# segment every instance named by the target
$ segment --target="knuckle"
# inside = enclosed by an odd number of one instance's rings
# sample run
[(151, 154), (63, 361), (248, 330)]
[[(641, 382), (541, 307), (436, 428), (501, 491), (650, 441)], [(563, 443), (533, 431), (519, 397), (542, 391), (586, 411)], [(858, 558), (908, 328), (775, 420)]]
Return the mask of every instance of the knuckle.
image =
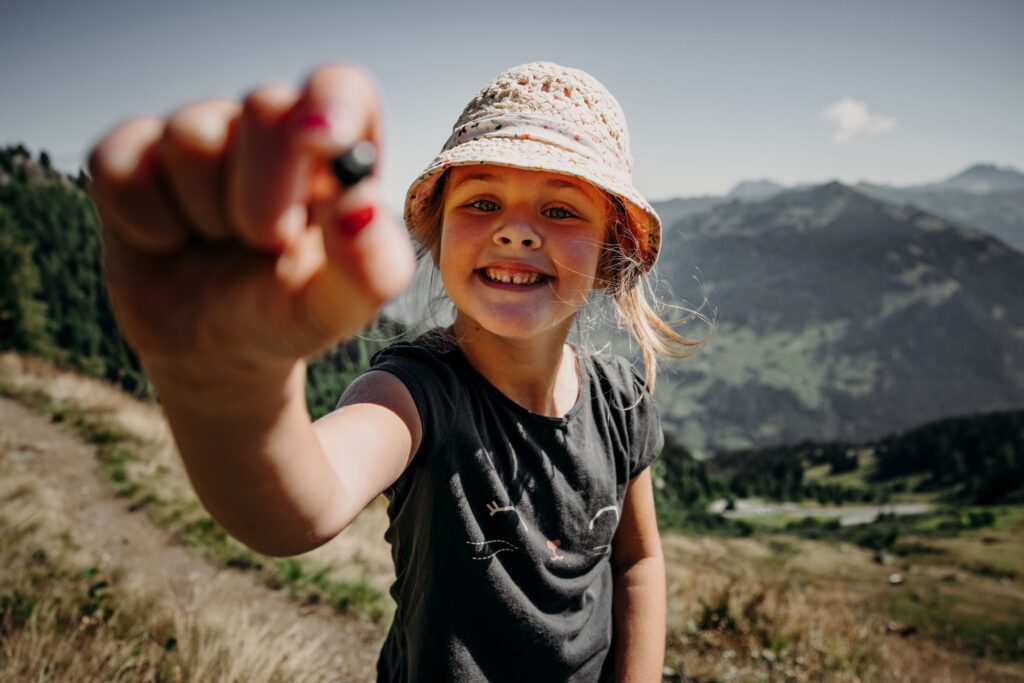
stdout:
[(144, 174), (143, 163), (146, 152), (160, 133), (164, 122), (160, 118), (147, 117), (131, 119), (117, 126), (91, 149), (87, 161), (90, 178), (88, 192), (90, 197), (100, 211), (101, 217), (105, 219), (112, 208), (118, 206), (132, 190), (133, 185), (138, 184), (140, 174)]
[(260, 87), (250, 92), (245, 96), (243, 105), (245, 117), (267, 124), (277, 123), (281, 117), (291, 110), (298, 98), (297, 94), (291, 86), (280, 84), (269, 84)]
[(373, 80), (369, 72), (363, 65), (352, 62), (324, 64), (313, 70), (308, 77), (307, 85), (314, 88), (319, 87), (331, 87), (340, 84), (360, 84), (366, 86), (371, 85)]
[(175, 111), (168, 119), (164, 135), (164, 143), (171, 146), (204, 152), (213, 152), (223, 147), (227, 137), (231, 121), (238, 113), (240, 107), (237, 103), (227, 100), (215, 99), (189, 104)]
[(341, 63), (323, 66), (312, 72), (306, 82), (305, 89), (313, 101), (322, 100), (332, 101), (338, 100), (351, 107), (367, 107), (372, 110), (376, 108), (377, 90), (374, 79), (369, 71), (361, 65), (353, 63)]
[(160, 134), (164, 124), (161, 119), (153, 117), (139, 117), (122, 123), (105, 136), (90, 152), (88, 162), (90, 173), (94, 180), (113, 182), (123, 179), (134, 171), (143, 152)]

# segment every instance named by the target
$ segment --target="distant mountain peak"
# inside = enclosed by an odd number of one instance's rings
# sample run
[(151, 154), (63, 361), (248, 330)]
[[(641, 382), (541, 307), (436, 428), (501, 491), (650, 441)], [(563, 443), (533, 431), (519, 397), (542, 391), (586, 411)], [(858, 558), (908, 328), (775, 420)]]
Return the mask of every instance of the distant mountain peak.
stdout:
[(1011, 167), (1000, 167), (993, 163), (978, 162), (957, 175), (963, 175), (980, 172), (990, 172), (994, 171), (999, 172), (1009, 172), (1013, 173), (1016, 171)]
[(846, 198), (869, 199), (862, 193), (838, 180), (832, 180), (821, 184), (790, 189), (778, 195), (778, 199), (786, 198), (799, 201), (808, 200), (814, 202), (829, 201), (838, 198)]
[(785, 191), (786, 188), (782, 185), (768, 179), (761, 179), (757, 180), (748, 180), (737, 183), (725, 196), (729, 199), (737, 199), (749, 201), (754, 201), (766, 199), (779, 193)]
[(991, 163), (978, 163), (943, 181), (929, 185), (929, 189), (946, 190), (953, 189), (978, 194), (985, 194), (1001, 191), (1012, 191), (1024, 189), (1024, 174), (1011, 167), (1000, 167)]

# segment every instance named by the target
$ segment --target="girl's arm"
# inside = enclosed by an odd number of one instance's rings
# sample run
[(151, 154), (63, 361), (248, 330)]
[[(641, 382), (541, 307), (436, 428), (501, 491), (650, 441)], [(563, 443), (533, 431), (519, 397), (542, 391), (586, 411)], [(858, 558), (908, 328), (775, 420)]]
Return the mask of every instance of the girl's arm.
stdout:
[(614, 575), (614, 600), (613, 604), (615, 681), (655, 683), (661, 680), (664, 662), (666, 606), (665, 571), (660, 537), (656, 521), (651, 474), (649, 467), (632, 479), (627, 490), (621, 521), (613, 541), (611, 561)]
[(105, 280), (120, 330), (152, 379), (194, 488), (213, 517), (232, 535), (260, 552), (276, 555), (300, 553), (324, 542), (342, 530), (363, 507), (401, 473), (418, 446), (418, 414), (406, 389), (397, 379), (374, 372), (358, 384), (363, 398), (313, 426), (305, 403), (305, 361), (368, 325), (385, 302), (400, 293), (413, 279), (416, 261), (408, 233), (382, 206), (376, 173), (351, 187), (336, 176), (333, 160), (362, 139), (381, 145), (379, 106), (374, 80), (361, 67), (331, 63), (313, 71), (300, 90), (279, 83), (260, 86), (239, 102), (214, 97), (182, 105), (165, 117), (139, 116), (115, 126), (89, 153), (90, 191), (102, 220)]
[(193, 485), (211, 516), (234, 537), (259, 552), (278, 556), (302, 553), (325, 543), (345, 528), (361, 510), (402, 473), (420, 444), (420, 423), (417, 408), (404, 384), (391, 374), (378, 371), (367, 372), (350, 385), (342, 400), (344, 406), (311, 424), (305, 397), (305, 364), (300, 362), (290, 371), (274, 377), (267, 373), (246, 384), (239, 380), (213, 388), (203, 381), (191, 391), (179, 372), (174, 382), (164, 382), (160, 398)]

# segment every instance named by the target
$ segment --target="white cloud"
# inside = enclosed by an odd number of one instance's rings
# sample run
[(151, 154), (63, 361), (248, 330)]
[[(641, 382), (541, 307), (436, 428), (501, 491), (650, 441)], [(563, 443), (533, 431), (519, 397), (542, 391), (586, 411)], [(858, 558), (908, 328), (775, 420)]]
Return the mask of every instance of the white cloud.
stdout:
[(833, 135), (833, 141), (841, 143), (848, 142), (861, 135), (872, 135), (892, 131), (896, 126), (896, 119), (876, 115), (869, 112), (867, 106), (864, 102), (848, 98), (844, 98), (822, 109), (822, 117), (835, 123), (837, 127)]

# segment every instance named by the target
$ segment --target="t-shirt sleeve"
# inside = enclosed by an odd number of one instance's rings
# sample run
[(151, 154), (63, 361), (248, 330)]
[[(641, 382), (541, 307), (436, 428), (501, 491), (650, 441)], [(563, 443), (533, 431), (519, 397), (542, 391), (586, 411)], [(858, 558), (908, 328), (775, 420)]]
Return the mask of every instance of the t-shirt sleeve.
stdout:
[(396, 377), (406, 386), (416, 405), (421, 425), (422, 439), (413, 464), (417, 464), (432, 457), (443, 445), (446, 437), (450, 433), (455, 416), (453, 388), (457, 384), (445, 376), (452, 372), (449, 366), (442, 362), (436, 352), (411, 343), (399, 342), (376, 353), (370, 360), (370, 371), (385, 371)]
[(638, 475), (652, 463), (662, 451), (664, 444), (664, 437), (658, 408), (650, 394), (644, 390), (644, 380), (637, 370), (630, 366), (628, 376), (632, 382), (634, 401), (639, 397), (639, 403), (630, 410), (630, 479)]

